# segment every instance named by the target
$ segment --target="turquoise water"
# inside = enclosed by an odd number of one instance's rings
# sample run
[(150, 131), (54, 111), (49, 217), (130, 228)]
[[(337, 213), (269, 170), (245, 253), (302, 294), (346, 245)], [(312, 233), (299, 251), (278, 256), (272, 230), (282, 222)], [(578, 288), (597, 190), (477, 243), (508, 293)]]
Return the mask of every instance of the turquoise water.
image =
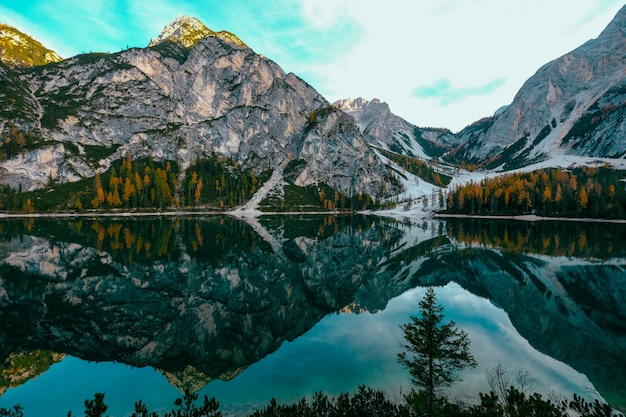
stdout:
[[(625, 225), (457, 221), (397, 222), (379, 218), (318, 216), (261, 218), (257, 225), (221, 216), (188, 218), (3, 220), (0, 230), (0, 386), (7, 386), (5, 374), (29, 379), (0, 396), (0, 409), (22, 404), (26, 417), (83, 415), (84, 401), (103, 391), (110, 416), (129, 416), (140, 398), (152, 412), (171, 411), (183, 384), (219, 401), (225, 415), (241, 415), (267, 405), (272, 397), (286, 404), (321, 391), (331, 396), (355, 392), (360, 384), (385, 391), (390, 398), (399, 400), (411, 387), (409, 373), (396, 362), (402, 339), (399, 326), (418, 313), (418, 303), (428, 286), (434, 286), (447, 317), (468, 333), (478, 368), (464, 371), (447, 395), (453, 400), (476, 403), (479, 392), (489, 392), (486, 372), (501, 364), (513, 379), (517, 371), (527, 371), (534, 381), (531, 389), (545, 395), (585, 394), (596, 390), (614, 406), (626, 409), (626, 365), (622, 347), (626, 341), (625, 314), (626, 274)], [(68, 355), (39, 376), (14, 369), (14, 358), (30, 360), (44, 370), (49, 362), (37, 351), (51, 351)], [(96, 363), (78, 358), (119, 361)], [(149, 365), (140, 369), (126, 364)]]
[[(304, 335), (291, 342), (286, 342), (275, 352), (249, 367), (232, 380), (226, 382), (217, 380), (209, 383), (198, 394), (215, 396), (221, 404), (220, 409), (227, 414), (243, 413), (266, 405), (273, 396), (281, 402), (292, 402), (321, 390), (332, 396), (345, 392), (353, 392), (362, 384), (386, 391), (391, 398), (398, 398), (411, 387), (408, 372), (397, 363), (396, 358), (401, 340), (399, 325), (407, 322), (409, 317), (417, 313), (417, 306), (425, 290), (417, 287), (391, 300), (385, 309), (376, 313), (349, 314), (341, 313), (328, 315)], [(180, 393), (168, 383), (162, 374), (151, 368), (136, 368), (117, 363), (91, 363), (72, 357), (67, 357), (40, 376), (19, 387), (10, 389), (0, 398), (0, 407), (9, 407), (18, 403), (24, 406), (26, 417), (65, 416), (70, 409), (73, 415), (83, 415), (83, 400), (93, 398), (94, 392), (104, 392), (109, 416), (125, 416), (133, 412), (133, 403), (141, 398), (151, 411), (170, 411)], [(447, 316), (468, 332), (479, 366), (462, 374), (462, 380), (450, 390), (451, 397), (469, 401), (476, 400), (478, 392), (489, 390), (484, 371), (502, 362), (511, 371), (526, 369), (536, 380), (536, 391), (569, 394), (573, 392), (584, 393), (592, 385), (587, 378), (570, 367), (535, 350), (516, 332), (506, 314), (487, 300), (468, 293), (455, 283), (436, 290), (440, 301), (447, 312)]]

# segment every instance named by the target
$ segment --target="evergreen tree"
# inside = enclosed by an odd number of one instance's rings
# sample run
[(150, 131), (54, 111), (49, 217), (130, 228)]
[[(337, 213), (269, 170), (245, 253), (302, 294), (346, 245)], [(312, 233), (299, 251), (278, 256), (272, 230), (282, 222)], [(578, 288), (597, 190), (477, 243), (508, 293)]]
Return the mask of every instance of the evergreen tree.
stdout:
[(100, 417), (104, 416), (104, 413), (108, 410), (108, 406), (104, 402), (104, 393), (95, 393), (94, 396), (94, 400), (85, 400), (84, 405), (85, 403), (85, 417)]
[(436, 293), (433, 288), (429, 287), (419, 305), (421, 317), (411, 317), (410, 323), (401, 326), (405, 342), (402, 346), (406, 351), (398, 354), (398, 359), (409, 371), (412, 376), (412, 382), (422, 389), (416, 396), (414, 392), (406, 399), (425, 399), (426, 415), (433, 416), (434, 407), (441, 399), (440, 390), (444, 387), (449, 387), (455, 380), (455, 372), (468, 367), (476, 367), (477, 363), (469, 349), (470, 341), (464, 331), (457, 328), (455, 321), (443, 322), (444, 316), (443, 307), (437, 303)]

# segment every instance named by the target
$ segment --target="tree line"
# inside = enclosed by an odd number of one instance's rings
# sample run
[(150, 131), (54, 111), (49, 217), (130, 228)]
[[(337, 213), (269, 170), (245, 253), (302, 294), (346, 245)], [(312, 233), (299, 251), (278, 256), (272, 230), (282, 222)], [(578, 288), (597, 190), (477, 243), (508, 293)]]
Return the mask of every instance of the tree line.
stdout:
[(180, 169), (176, 161), (156, 161), (151, 158), (133, 159), (128, 155), (123, 158), (113, 162), (105, 172), (97, 172), (93, 178), (82, 180), (76, 183), (57, 184), (51, 179), (44, 189), (31, 192), (23, 192), (20, 184), (17, 190), (8, 186), (0, 187), (0, 209), (10, 211), (30, 213), (31, 212), (65, 210), (69, 209), (77, 211), (128, 209), (163, 209), (175, 207), (196, 207), (200, 206), (218, 209), (230, 208), (248, 201), (271, 173), (266, 171), (260, 179), (253, 170), (243, 170), (233, 159), (221, 158), (214, 155), (198, 162), (187, 170), (184, 177), (179, 178)]
[(218, 157), (216, 154), (198, 161), (188, 168), (183, 184), (184, 193), (182, 202), (186, 206), (208, 206), (220, 209), (231, 208), (246, 202), (257, 192), (260, 187), (271, 175), (271, 169), (266, 170), (259, 174), (253, 169), (245, 169), (238, 163), (231, 158)]
[(599, 167), (590, 167), (585, 166), (571, 169), (554, 168), (522, 173), (514, 173), (470, 183), (452, 188), (447, 195), (447, 213), (478, 214), (535, 214), (545, 216), (563, 216), (620, 219), (624, 218), (626, 213), (626, 192), (624, 188), (625, 171), (614, 170), (607, 166)]
[(178, 165), (169, 161), (158, 163), (150, 158), (134, 162), (129, 155), (124, 158), (115, 162), (104, 174), (96, 173), (93, 180), (93, 188), (77, 195), (74, 201), (74, 209), (81, 210), (87, 207), (95, 209), (105, 208), (109, 209), (122, 208), (161, 208), (178, 205), (177, 190)]
[[(174, 208), (200, 208), (218, 211), (227, 210), (246, 203), (270, 177), (272, 172), (270, 168), (258, 173), (254, 169), (244, 168), (234, 160), (213, 154), (194, 163), (181, 175), (180, 168), (175, 161), (156, 161), (151, 158), (132, 159), (130, 155), (113, 162), (106, 171), (96, 173), (93, 178), (84, 179), (73, 183), (56, 183), (51, 177), (44, 188), (33, 191), (23, 191), (20, 184), (16, 190), (8, 185), (0, 187), (0, 210), (21, 213), (50, 212), (70, 210), (80, 212), (110, 210), (160, 210)], [(322, 210), (357, 210), (376, 207), (376, 201), (369, 195), (360, 191), (348, 196), (323, 183), (302, 187), (287, 182), (284, 198), (269, 197), (260, 204), (271, 211), (289, 211), (305, 209)]]

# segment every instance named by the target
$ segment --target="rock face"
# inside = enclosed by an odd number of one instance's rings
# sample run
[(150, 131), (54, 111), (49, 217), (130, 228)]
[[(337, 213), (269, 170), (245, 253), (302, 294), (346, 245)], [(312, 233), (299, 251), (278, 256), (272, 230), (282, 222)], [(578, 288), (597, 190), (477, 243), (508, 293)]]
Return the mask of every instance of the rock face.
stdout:
[[(17, 73), (32, 105), (24, 105), (30, 112), (38, 116), (30, 120), (35, 126), (23, 126), (37, 132), (43, 142), (70, 143), (78, 152), (66, 152), (59, 165), (71, 165), (72, 158), (91, 168), (76, 170), (77, 177), (94, 175), (96, 170), (106, 169), (113, 160), (129, 155), (134, 158), (149, 157), (178, 161), (183, 170), (193, 161), (212, 154), (232, 158), (243, 166), (261, 171), (270, 167), (281, 167), (290, 159), (304, 159), (307, 165), (298, 185), (308, 185), (322, 181), (342, 192), (362, 192), (378, 194), (388, 180), (388, 171), (369, 148), (357, 127), (350, 117), (335, 109), (310, 86), (293, 74), (287, 74), (275, 63), (257, 54), (232, 34), (211, 31), (194, 18), (177, 18), (148, 48), (127, 50), (117, 54), (92, 54), (76, 56), (59, 63)], [(109, 158), (91, 160), (81, 151), (84, 146), (111, 148)], [(69, 177), (54, 177), (63, 169), (59, 166), (45, 173), (58, 181), (73, 180)], [(16, 183), (9, 179), (8, 160), (0, 163), (6, 174), (3, 183)], [(25, 189), (40, 186), (34, 177), (29, 183), (22, 183)], [(312, 124), (311, 115), (316, 112), (321, 115)], [(4, 119), (0, 123), (6, 125), (16, 121)]]
[(626, 7), (624, 7), (597, 39), (591, 40), (569, 53), (545, 65), (523, 85), (511, 104), (492, 118), (478, 130), (474, 128), (461, 132), (460, 136), (465, 143), (455, 154), (455, 160), (486, 161), (489, 168), (504, 165), (505, 168), (516, 167), (562, 154), (616, 158), (623, 158), (626, 153), (626, 123), (624, 119), (626, 104), (626, 40)]
[(340, 100), (334, 103), (357, 120), (360, 129), (370, 145), (383, 148), (390, 151), (416, 158), (425, 159), (440, 156), (446, 151), (460, 143), (456, 135), (446, 129), (426, 128), (419, 128), (391, 112), (388, 104), (376, 99), (369, 101), (362, 98)]

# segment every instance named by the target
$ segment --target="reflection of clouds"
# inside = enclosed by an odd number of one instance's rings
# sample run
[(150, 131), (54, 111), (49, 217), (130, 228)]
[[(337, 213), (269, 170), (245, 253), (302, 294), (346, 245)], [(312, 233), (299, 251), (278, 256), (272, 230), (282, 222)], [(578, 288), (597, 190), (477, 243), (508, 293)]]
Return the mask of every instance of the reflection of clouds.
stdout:
[(439, 298), (449, 317), (455, 320), (458, 326), (467, 332), (472, 342), (471, 349), (479, 365), (476, 369), (466, 371), (463, 377), (464, 381), (453, 388), (457, 392), (464, 390), (489, 390), (484, 371), (494, 368), (500, 363), (506, 366), (512, 378), (520, 370), (528, 371), (535, 380), (535, 390), (543, 394), (551, 392), (561, 393), (569, 396), (573, 393), (584, 394), (591, 384), (587, 377), (568, 366), (536, 350), (515, 329), (506, 313), (492, 304), (487, 300), (473, 295), (456, 284), (450, 284), (438, 291)]
[[(278, 351), (251, 367), (229, 384), (236, 391), (241, 391), (241, 383), (251, 387), (261, 385), (267, 394), (295, 400), (322, 389), (331, 395), (354, 390), (362, 384), (385, 390), (391, 395), (397, 395), (402, 390), (406, 391), (410, 386), (410, 374), (397, 363), (397, 354), (403, 341), (399, 326), (407, 322), (410, 316), (419, 314), (419, 303), (425, 292), (425, 288), (415, 288), (391, 300), (386, 309), (375, 314), (339, 314), (327, 316), (306, 334), (292, 342), (284, 344)], [(504, 311), (496, 307), (488, 300), (469, 293), (455, 283), (436, 289), (440, 304), (444, 306), (447, 318), (455, 321), (459, 327), (467, 332), (472, 342), (471, 349), (478, 362), (477, 369), (464, 371), (460, 376), (461, 380), (449, 391), (451, 398), (467, 401), (476, 401), (480, 392), (489, 392), (485, 371), (503, 363), (513, 378), (518, 370), (527, 370), (536, 381), (535, 389), (545, 395), (551, 391), (570, 395), (574, 392), (582, 393), (591, 385), (587, 378), (566, 365), (535, 350), (515, 329)]]
[[(323, 319), (306, 334), (291, 342), (285, 342), (277, 351), (251, 366), (230, 382), (214, 381), (201, 390), (200, 394), (214, 396), (220, 401), (222, 410), (249, 405), (263, 408), (273, 396), (283, 402), (295, 401), (321, 390), (333, 397), (342, 392), (353, 392), (362, 384), (386, 391), (390, 397), (397, 398), (411, 387), (409, 373), (396, 361), (402, 337), (399, 327), (419, 312), (418, 304), (425, 292), (425, 288), (415, 288), (391, 300), (386, 309), (375, 314), (332, 314)], [(458, 326), (467, 332), (472, 342), (471, 349), (478, 362), (478, 367), (460, 374), (461, 381), (453, 385), (449, 392), (450, 398), (465, 401), (477, 401), (479, 392), (489, 392), (485, 371), (503, 363), (513, 379), (517, 370), (526, 370), (536, 379), (535, 390), (545, 395), (551, 391), (569, 396), (573, 393), (584, 394), (591, 384), (587, 378), (570, 367), (535, 350), (514, 328), (506, 313), (485, 299), (471, 294), (453, 282), (444, 287), (436, 288), (439, 301), (444, 307), (448, 318), (455, 320)], [(156, 379), (146, 370), (104, 364), (98, 368), (98, 372), (76, 372), (76, 374), (97, 375), (101, 379), (113, 379), (120, 371), (127, 380), (142, 381), (138, 386), (151, 388), (141, 392), (155, 392), (155, 398), (145, 398), (154, 408), (163, 402), (157, 396), (167, 392), (165, 405), (170, 406), (175, 392), (160, 377)], [(103, 388), (111, 405), (116, 402), (125, 409), (141, 396), (117, 394), (109, 385)], [(39, 385), (47, 380), (47, 374), (33, 381), (37, 392), (48, 392)], [(67, 360), (56, 369), (60, 370), (77, 361)], [(75, 398), (89, 398), (91, 392)], [(83, 383), (84, 387), (93, 387), (92, 383)], [(113, 385), (128, 386), (115, 381)], [(82, 367), (91, 366), (81, 361)]]
[[(552, 391), (570, 396), (573, 392), (584, 394), (591, 384), (587, 378), (567, 365), (537, 351), (514, 328), (506, 312), (495, 306), (487, 299), (476, 296), (466, 291), (457, 284), (453, 283), (435, 289), (440, 303), (444, 307), (447, 319), (454, 320), (458, 326), (467, 332), (472, 342), (471, 349), (478, 362), (477, 368), (464, 371), (460, 376), (463, 380), (453, 385), (449, 395), (455, 398), (465, 400), (476, 400), (478, 392), (488, 392), (489, 388), (485, 374), (486, 370), (494, 368), (500, 363), (506, 366), (513, 379), (518, 370), (528, 371), (536, 381), (535, 389), (544, 395)], [(419, 303), (425, 292), (425, 288), (415, 288), (391, 300), (385, 310), (375, 314), (350, 315), (344, 314), (329, 316), (295, 343), (316, 343), (318, 347), (323, 346), (323, 350), (318, 349), (314, 360), (317, 365), (310, 366), (312, 373), (324, 368), (323, 363), (333, 362), (333, 367), (343, 367), (351, 370), (348, 376), (365, 378), (360, 381), (353, 381), (356, 385), (370, 381), (376, 386), (384, 385), (389, 392), (398, 392), (400, 386), (408, 387), (410, 376), (396, 361), (402, 339), (400, 325), (408, 322), (410, 316), (419, 314)], [(378, 375), (370, 375), (373, 368)], [(393, 377), (389, 377), (385, 372), (390, 372)]]

